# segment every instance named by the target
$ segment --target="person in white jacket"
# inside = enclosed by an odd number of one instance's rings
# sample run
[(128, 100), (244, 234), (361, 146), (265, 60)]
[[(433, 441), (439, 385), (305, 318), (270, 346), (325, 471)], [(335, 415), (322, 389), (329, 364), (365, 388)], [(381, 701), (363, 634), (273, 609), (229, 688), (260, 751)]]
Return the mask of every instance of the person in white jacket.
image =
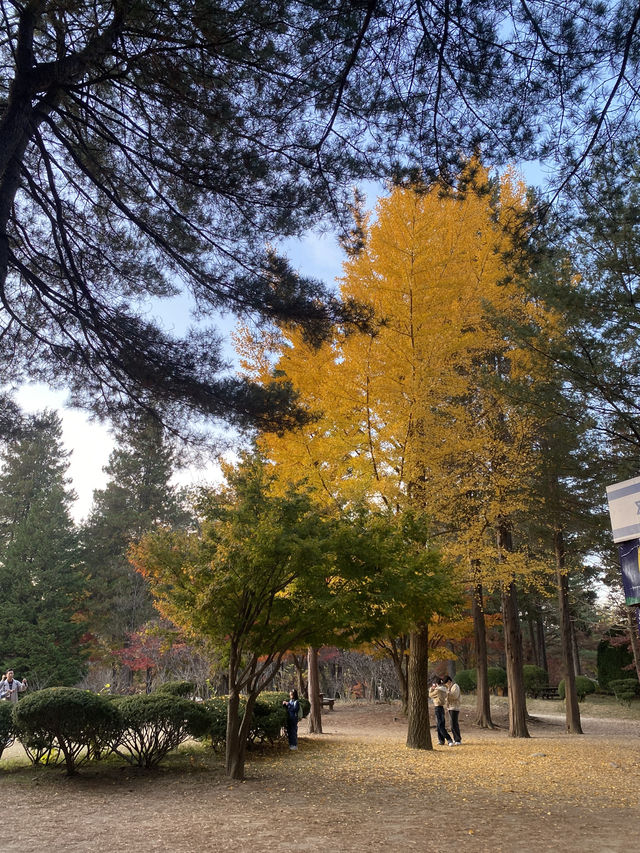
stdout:
[(456, 745), (461, 745), (461, 736), (459, 726), (460, 696), (460, 687), (448, 675), (443, 679), (443, 683), (447, 690), (445, 706), (449, 713), (451, 732)]
[(432, 701), (434, 706), (437, 732), (438, 742), (441, 746), (447, 745), (452, 747), (455, 743), (446, 729), (445, 714), (445, 707), (447, 690), (441, 678), (434, 676), (429, 691), (429, 697)]
[(18, 692), (24, 692), (27, 688), (27, 683), (25, 678), (22, 682), (14, 678), (14, 674), (12, 670), (9, 670), (0, 682), (0, 699), (4, 699), (12, 702), (17, 703), (18, 699)]

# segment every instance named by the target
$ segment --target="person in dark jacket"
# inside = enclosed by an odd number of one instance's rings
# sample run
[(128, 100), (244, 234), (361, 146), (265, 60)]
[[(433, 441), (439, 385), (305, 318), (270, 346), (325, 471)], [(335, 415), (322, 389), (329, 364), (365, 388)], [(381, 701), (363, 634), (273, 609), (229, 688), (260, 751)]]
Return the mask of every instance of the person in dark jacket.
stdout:
[(282, 701), (287, 711), (287, 725), (286, 723), (288, 741), (290, 750), (297, 750), (297, 735), (300, 705), (297, 691), (294, 689), (289, 692), (289, 701)]

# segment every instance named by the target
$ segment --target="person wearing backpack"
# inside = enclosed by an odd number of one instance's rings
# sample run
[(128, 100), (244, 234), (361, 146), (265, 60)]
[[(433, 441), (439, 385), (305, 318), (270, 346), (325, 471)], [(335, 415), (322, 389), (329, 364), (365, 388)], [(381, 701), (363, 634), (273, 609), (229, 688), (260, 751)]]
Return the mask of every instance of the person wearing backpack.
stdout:
[(283, 705), (286, 709), (287, 713), (287, 725), (286, 723), (288, 741), (290, 750), (297, 750), (297, 734), (299, 717), (301, 716), (301, 707), (299, 702), (297, 690), (292, 689), (289, 694), (289, 701), (283, 701)]

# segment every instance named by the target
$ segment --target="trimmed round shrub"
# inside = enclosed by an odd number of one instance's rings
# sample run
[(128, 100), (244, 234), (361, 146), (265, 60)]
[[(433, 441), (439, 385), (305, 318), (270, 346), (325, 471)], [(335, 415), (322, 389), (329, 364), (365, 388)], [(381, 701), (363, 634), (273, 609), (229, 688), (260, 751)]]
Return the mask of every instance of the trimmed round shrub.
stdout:
[[(283, 692), (263, 692), (255, 703), (247, 743), (251, 745), (266, 743), (272, 744), (280, 738), (283, 729), (286, 725), (286, 710), (282, 703), (288, 699), (288, 694)], [(214, 749), (221, 748), (226, 741), (226, 732), (228, 697), (214, 697), (202, 703), (209, 716), (209, 727), (207, 734)], [(304, 715), (307, 716), (310, 710), (310, 702), (302, 697), (299, 701)], [(242, 718), (247, 703), (243, 696), (240, 701), (239, 713)]]
[(15, 738), (15, 730), (13, 714), (13, 707), (11, 702), (7, 701), (0, 701), (0, 758), (2, 755), (3, 751), (11, 745)]
[(226, 741), (227, 711), (227, 697), (214, 697), (203, 702), (203, 706), (208, 716), (208, 726), (206, 734), (210, 738), (211, 745), (214, 750), (222, 747)]
[[(268, 692), (266, 691), (261, 693), (259, 699), (261, 702), (265, 702), (278, 708), (283, 707), (282, 703), (289, 700), (289, 694), (284, 692)], [(307, 717), (310, 711), (311, 704), (309, 700), (303, 697), (299, 697), (298, 701), (302, 710), (302, 714), (303, 718)]]
[[(461, 670), (457, 672), (454, 679), (463, 693), (471, 693), (477, 691), (477, 669), (473, 669)], [(488, 667), (487, 674), (489, 691), (494, 691), (500, 688), (506, 688), (507, 684), (507, 678), (505, 670), (499, 667)]]
[(542, 668), (535, 665), (528, 664), (523, 666), (523, 672), (525, 692), (529, 696), (536, 697), (542, 689), (549, 686), (549, 679), (547, 671)]
[(621, 638), (617, 637), (614, 645), (607, 639), (600, 640), (597, 651), (597, 676), (600, 689), (607, 692), (611, 692), (610, 684), (611, 680), (622, 680), (628, 677), (628, 667), (633, 664), (633, 656), (626, 642), (619, 643)]
[(120, 697), (114, 703), (120, 715), (121, 723), (121, 733), (114, 747), (114, 752), (134, 765), (149, 768), (157, 765), (168, 752), (190, 737), (201, 737), (207, 733), (209, 726), (209, 716), (203, 704), (157, 692), (155, 694)]
[(280, 737), (282, 729), (286, 724), (286, 710), (282, 704), (278, 706), (258, 699), (254, 706), (252, 720), (247, 741), (249, 745), (258, 744), (266, 742), (272, 744)]
[(120, 729), (120, 717), (113, 703), (100, 695), (76, 688), (62, 687), (53, 687), (29, 694), (17, 704), (14, 714), (16, 730), (31, 760), (35, 762), (43, 759), (57, 761), (60, 755), (65, 763), (68, 776), (74, 774), (78, 765), (104, 750), (118, 734)]
[(194, 682), (186, 681), (169, 681), (171, 682), (166, 682), (159, 686), (154, 692), (159, 693), (168, 694), (175, 697), (187, 698), (192, 696), (195, 694), (197, 686)]
[(618, 679), (609, 681), (609, 689), (613, 691), (617, 700), (621, 702), (629, 704), (636, 696), (640, 695), (640, 682), (635, 678)]
[[(575, 678), (578, 701), (581, 702), (585, 699), (586, 695), (592, 694), (596, 692), (597, 686), (594, 681), (584, 676), (576, 676)], [(564, 679), (558, 684), (558, 692), (561, 700), (565, 700), (565, 683)]]
[(461, 692), (466, 693), (474, 692), (477, 688), (477, 669), (468, 669), (466, 670), (461, 670), (456, 673), (454, 680), (460, 687)]
[(490, 690), (495, 691), (498, 689), (507, 689), (507, 675), (505, 670), (500, 667), (488, 667), (488, 685)]

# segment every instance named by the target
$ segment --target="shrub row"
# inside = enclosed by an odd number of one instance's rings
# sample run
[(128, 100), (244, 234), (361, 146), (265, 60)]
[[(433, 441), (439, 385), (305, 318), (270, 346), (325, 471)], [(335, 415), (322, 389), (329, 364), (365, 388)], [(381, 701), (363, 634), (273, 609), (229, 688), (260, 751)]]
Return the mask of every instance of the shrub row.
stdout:
[[(591, 679), (585, 676), (577, 675), (575, 677), (575, 681), (577, 697), (579, 702), (583, 701), (587, 695), (595, 693), (597, 689), (597, 683)], [(563, 679), (558, 686), (558, 692), (561, 700), (565, 700), (565, 683)]]
[[(0, 755), (17, 735), (33, 763), (64, 763), (68, 774), (73, 774), (81, 763), (113, 753), (135, 765), (148, 768), (157, 765), (167, 753), (188, 738), (209, 738), (214, 748), (224, 743), (226, 734), (227, 700), (222, 696), (200, 703), (182, 697), (192, 694), (192, 687), (183, 682), (173, 684), (153, 694), (118, 697), (109, 697), (74, 688), (60, 687), (49, 688), (27, 695), (15, 707), (6, 702), (0, 703)], [(255, 704), (249, 739), (250, 744), (277, 741), (286, 722), (286, 712), (282, 703), (288, 697), (283, 693), (265, 693)], [(309, 710), (309, 702), (301, 700), (305, 716)]]
[[(459, 684), (460, 688), (463, 693), (473, 693), (477, 688), (477, 669), (459, 670), (455, 676), (455, 681)], [(489, 689), (493, 691), (507, 688), (507, 678), (506, 671), (499, 667), (488, 667), (488, 675)]]

